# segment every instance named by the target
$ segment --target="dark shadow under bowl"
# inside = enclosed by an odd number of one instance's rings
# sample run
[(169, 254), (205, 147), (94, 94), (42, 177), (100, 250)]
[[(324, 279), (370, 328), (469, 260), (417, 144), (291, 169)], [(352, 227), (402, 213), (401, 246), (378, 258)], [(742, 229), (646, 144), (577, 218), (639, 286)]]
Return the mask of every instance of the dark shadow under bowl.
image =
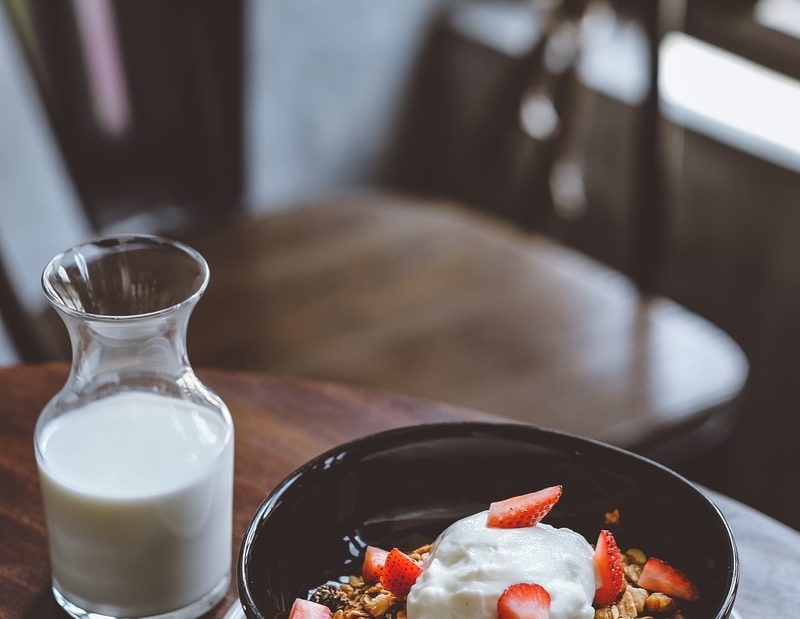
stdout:
[[(600, 529), (611, 527), (621, 548), (638, 547), (684, 570), (700, 588), (701, 600), (686, 607), (691, 616), (706, 619), (729, 618), (738, 582), (738, 561), (731, 531), (717, 508), (688, 481), (664, 467), (629, 452), (578, 437), (516, 424), (465, 423), (418, 426), (380, 433), (336, 447), (305, 464), (279, 484), (260, 507), (246, 533), (239, 557), (238, 580), (241, 601), (249, 619), (285, 619), (295, 597), (306, 597), (311, 588), (342, 575), (360, 573), (360, 555), (366, 544), (409, 549), (430, 541), (456, 519), (486, 509), (492, 501), (558, 484), (564, 485), (564, 495), (545, 521), (552, 525), (573, 528), (594, 544)], [(616, 508), (622, 513), (619, 526), (607, 527), (603, 514)]]

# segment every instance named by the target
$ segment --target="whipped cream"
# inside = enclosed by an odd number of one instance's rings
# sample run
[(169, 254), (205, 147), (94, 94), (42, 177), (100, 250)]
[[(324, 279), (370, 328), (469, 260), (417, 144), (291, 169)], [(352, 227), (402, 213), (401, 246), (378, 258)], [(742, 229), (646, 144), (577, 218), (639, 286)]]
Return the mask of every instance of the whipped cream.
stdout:
[(490, 528), (486, 526), (487, 512), (481, 512), (458, 521), (445, 530), (435, 541), (423, 572), (411, 589), (407, 599), (407, 619), (497, 619), (497, 599), (507, 587), (516, 583), (535, 583), (544, 587), (551, 597), (550, 619), (594, 619), (592, 604), (596, 586), (592, 547), (581, 535), (567, 528), (556, 528), (540, 523), (533, 527), (510, 529)]

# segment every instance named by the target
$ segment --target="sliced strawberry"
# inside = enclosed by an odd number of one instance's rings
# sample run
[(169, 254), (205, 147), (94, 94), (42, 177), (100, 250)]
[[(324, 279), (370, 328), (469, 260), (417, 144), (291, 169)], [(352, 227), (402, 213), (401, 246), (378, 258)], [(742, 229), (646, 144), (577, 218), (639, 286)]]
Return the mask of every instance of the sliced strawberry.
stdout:
[(362, 576), (365, 581), (370, 583), (379, 581), (381, 572), (382, 571), (387, 557), (389, 553), (381, 548), (371, 546), (367, 546), (362, 567)]
[(421, 567), (409, 557), (396, 548), (393, 548), (388, 554), (382, 571), (380, 575), (380, 583), (398, 598), (405, 598), (419, 575), (422, 571)]
[(510, 586), (503, 592), (498, 600), (497, 607), (498, 619), (549, 619), (551, 598), (548, 592), (539, 584), (519, 583)]
[(597, 578), (600, 584), (595, 594), (594, 605), (599, 608), (612, 604), (626, 588), (621, 556), (615, 540), (611, 532), (607, 530), (602, 530), (599, 535), (594, 554), (594, 566)]
[(699, 598), (698, 590), (686, 575), (662, 560), (651, 557), (646, 563), (639, 578), (638, 586), (649, 590), (663, 593), (669, 596), (693, 602)]
[(534, 526), (546, 516), (561, 497), (563, 487), (559, 485), (540, 490), (536, 492), (507, 499), (502, 501), (491, 503), (487, 520), (487, 526), (497, 528), (518, 528)]
[(331, 610), (326, 606), (299, 598), (295, 600), (290, 612), (288, 619), (331, 619), (332, 615)]

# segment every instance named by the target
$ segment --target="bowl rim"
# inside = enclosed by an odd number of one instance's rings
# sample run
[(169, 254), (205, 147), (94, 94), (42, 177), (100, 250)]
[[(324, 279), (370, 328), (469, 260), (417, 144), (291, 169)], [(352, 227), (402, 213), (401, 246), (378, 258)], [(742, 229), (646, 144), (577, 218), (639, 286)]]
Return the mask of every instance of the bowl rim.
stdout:
[(266, 514), (275, 508), (282, 496), (293, 483), (309, 471), (333, 456), (346, 450), (361, 447), (366, 443), (399, 437), (438, 429), (444, 431), (454, 427), (465, 433), (503, 428), (508, 429), (521, 429), (546, 436), (553, 436), (595, 449), (606, 449), (635, 459), (641, 464), (654, 468), (682, 483), (704, 503), (717, 518), (727, 542), (730, 562), (729, 581), (722, 604), (714, 617), (707, 619), (725, 619), (730, 617), (739, 584), (740, 574), (738, 551), (729, 523), (716, 504), (693, 482), (668, 467), (646, 457), (616, 446), (597, 440), (530, 424), (502, 421), (449, 421), (418, 424), (376, 432), (336, 445), (305, 462), (290, 473), (273, 488), (255, 512), (245, 531), (240, 547), (237, 560), (237, 585), (240, 601), (246, 616), (256, 619), (268, 619), (258, 610), (245, 577), (247, 570), (247, 559), (261, 522)]

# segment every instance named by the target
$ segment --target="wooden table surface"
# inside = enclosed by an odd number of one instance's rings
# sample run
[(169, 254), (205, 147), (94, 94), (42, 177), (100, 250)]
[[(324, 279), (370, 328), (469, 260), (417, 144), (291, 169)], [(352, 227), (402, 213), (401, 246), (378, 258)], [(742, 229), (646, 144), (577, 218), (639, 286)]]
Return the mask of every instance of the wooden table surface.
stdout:
[[(490, 415), (406, 397), (293, 378), (203, 370), (199, 375), (226, 400), (236, 424), (236, 452), (233, 557), (252, 514), (270, 489), (289, 472), (314, 455), (338, 443), (379, 430), (419, 423), (442, 421), (499, 419)], [(66, 373), (65, 365), (0, 367), (0, 619), (43, 619), (64, 617), (50, 591), (45, 529), (32, 444), (33, 431), (38, 412), (63, 383)], [(800, 600), (800, 534), (759, 513), (732, 500), (712, 493), (734, 530), (740, 553), (743, 573), (736, 608), (744, 619), (764, 617), (796, 617)], [(223, 603), (207, 616), (220, 619), (236, 597), (233, 585)]]

